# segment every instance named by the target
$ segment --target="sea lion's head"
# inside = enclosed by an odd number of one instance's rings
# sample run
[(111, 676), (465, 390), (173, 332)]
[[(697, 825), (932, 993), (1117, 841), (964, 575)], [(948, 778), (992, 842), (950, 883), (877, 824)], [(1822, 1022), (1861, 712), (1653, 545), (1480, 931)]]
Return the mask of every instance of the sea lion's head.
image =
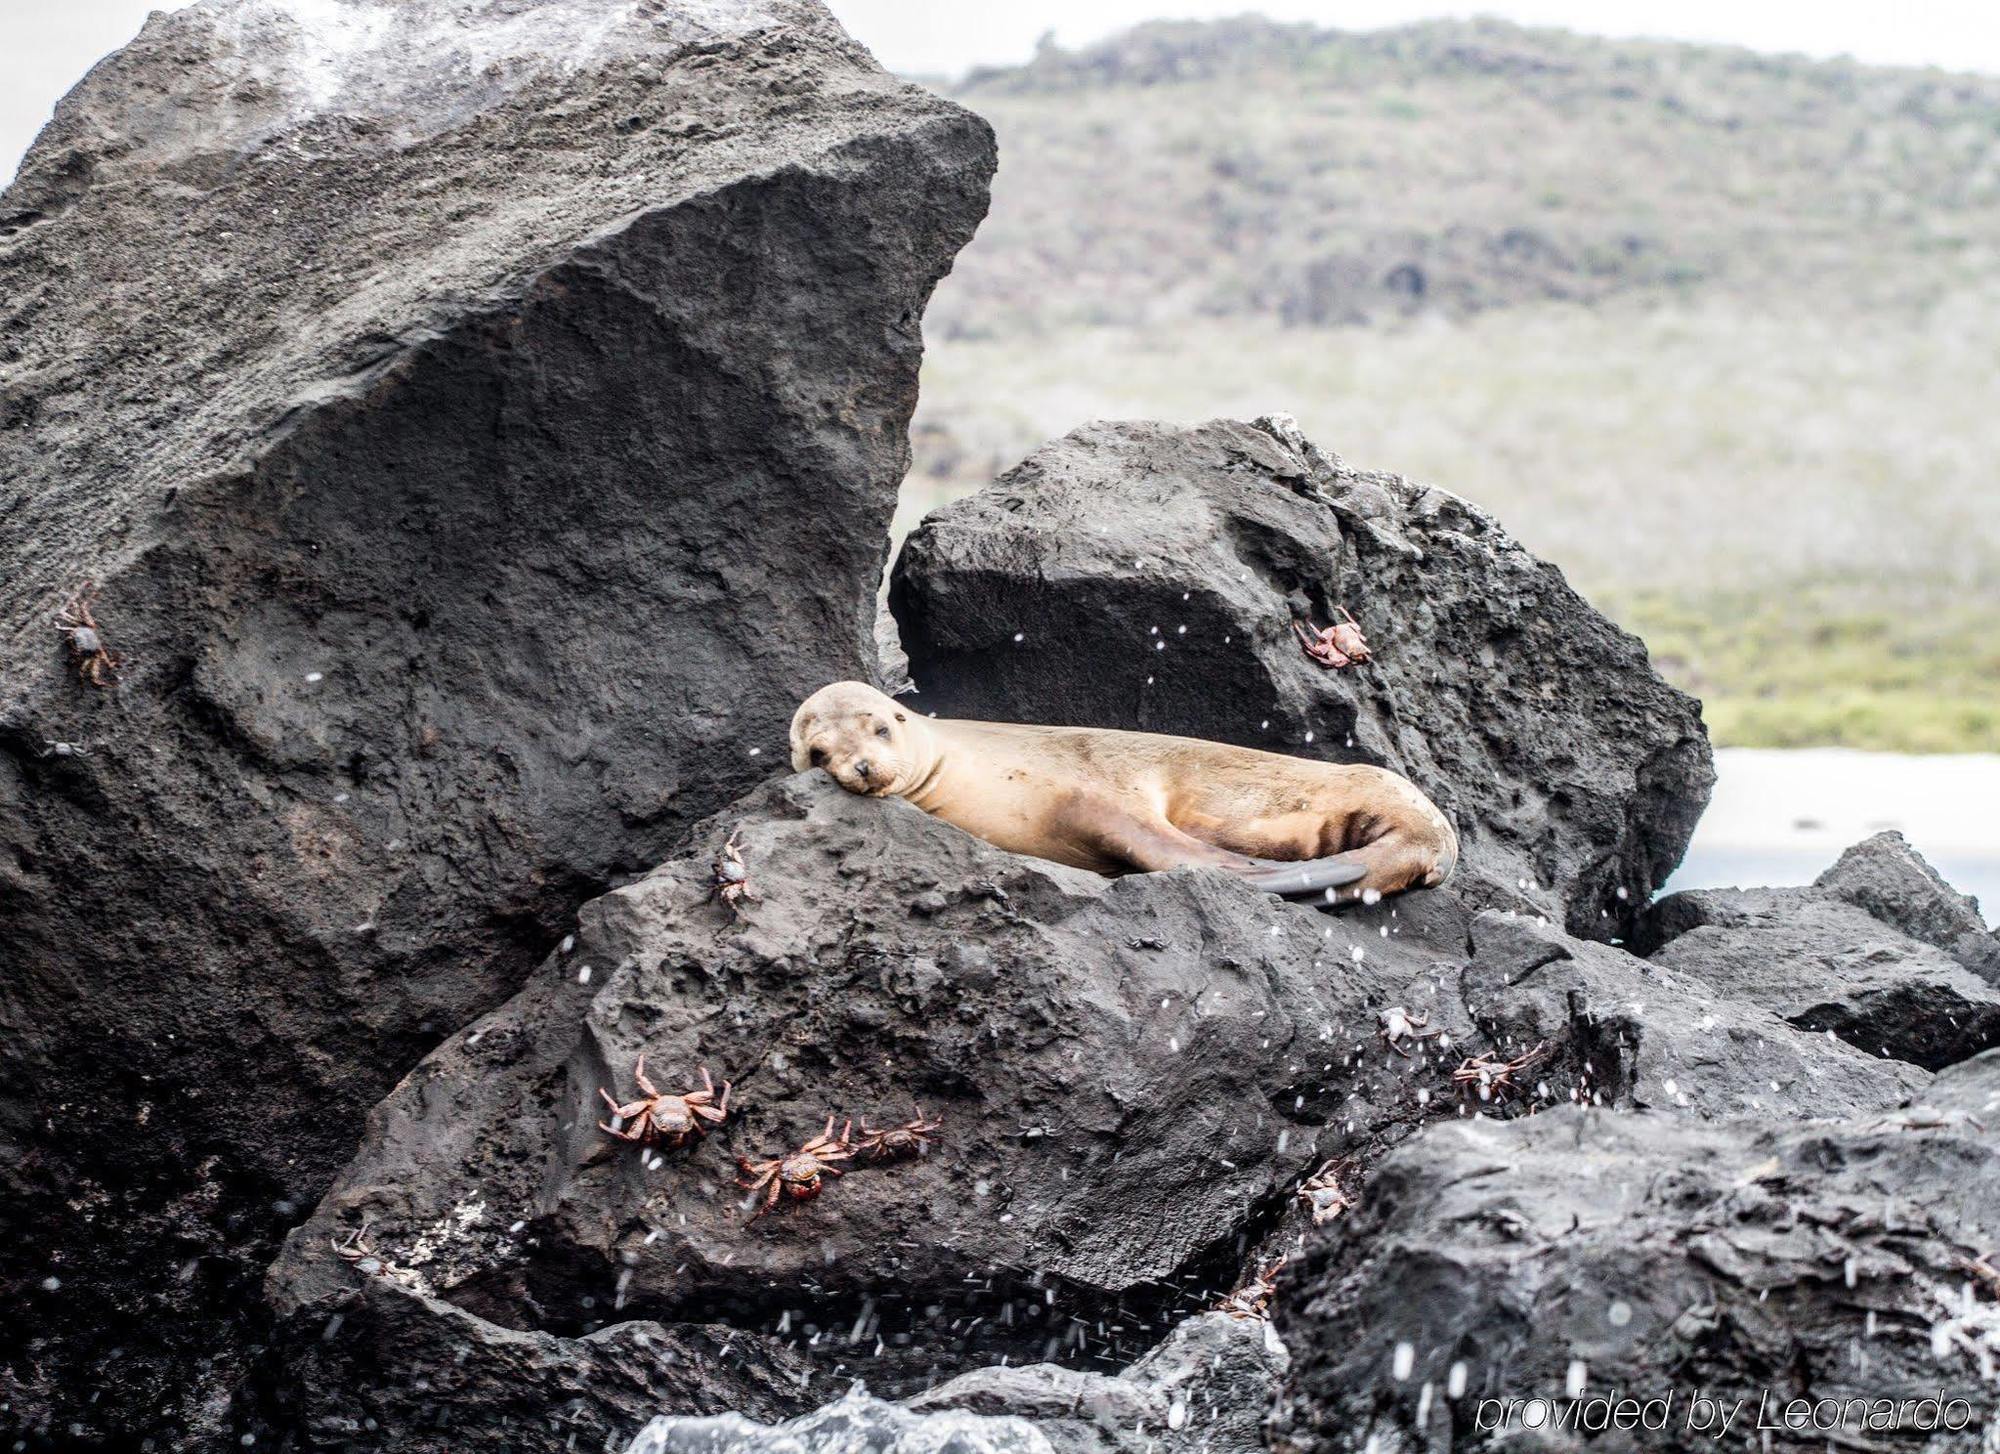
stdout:
[(916, 785), (931, 766), (923, 729), (900, 704), (876, 689), (861, 682), (847, 681), (825, 686), (806, 700), (795, 714), (791, 729), (792, 766), (798, 771), (822, 767), (846, 790), (866, 796), (889, 796)]

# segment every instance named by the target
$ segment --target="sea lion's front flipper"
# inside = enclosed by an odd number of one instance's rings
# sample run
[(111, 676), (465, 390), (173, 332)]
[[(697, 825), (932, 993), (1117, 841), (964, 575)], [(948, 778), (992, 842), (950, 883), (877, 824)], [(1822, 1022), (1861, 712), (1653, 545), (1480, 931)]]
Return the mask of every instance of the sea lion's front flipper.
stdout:
[(1349, 852), (1316, 859), (1296, 861), (1248, 860), (1252, 867), (1233, 870), (1252, 886), (1286, 897), (1318, 896), (1355, 883), (1367, 876), (1369, 869), (1357, 853)]

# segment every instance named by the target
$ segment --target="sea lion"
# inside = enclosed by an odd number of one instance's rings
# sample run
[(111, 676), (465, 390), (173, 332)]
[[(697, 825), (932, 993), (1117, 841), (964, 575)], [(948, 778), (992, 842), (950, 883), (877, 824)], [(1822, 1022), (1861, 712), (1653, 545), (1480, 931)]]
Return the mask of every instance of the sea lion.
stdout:
[(1409, 781), (1382, 768), (1304, 760), (1235, 745), (1138, 732), (926, 718), (862, 682), (835, 682), (801, 704), (790, 728), (794, 769), (823, 768), (850, 793), (902, 799), (1003, 849), (1113, 875), (1194, 866), (1222, 867), (1271, 892), (1349, 901), (1442, 884), (1457, 863), (1457, 834), (1437, 807)]

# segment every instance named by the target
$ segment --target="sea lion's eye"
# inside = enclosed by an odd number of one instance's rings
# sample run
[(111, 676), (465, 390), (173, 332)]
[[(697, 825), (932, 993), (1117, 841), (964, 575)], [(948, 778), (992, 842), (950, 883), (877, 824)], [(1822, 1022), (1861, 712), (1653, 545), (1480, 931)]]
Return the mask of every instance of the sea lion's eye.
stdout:
[(824, 750), (819, 748), (812, 748), (809, 754), (809, 763), (815, 767), (823, 767), (826, 760), (826, 754)]
[(876, 727), (876, 735), (880, 738), (886, 739), (890, 737), (891, 733), (889, 728), (886, 724)]

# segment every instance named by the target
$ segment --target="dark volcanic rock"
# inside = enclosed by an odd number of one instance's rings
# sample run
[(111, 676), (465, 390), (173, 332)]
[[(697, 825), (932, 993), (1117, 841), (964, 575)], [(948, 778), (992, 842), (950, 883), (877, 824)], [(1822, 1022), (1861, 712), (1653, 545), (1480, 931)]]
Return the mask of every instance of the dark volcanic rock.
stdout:
[[(1849, 1420), (1839, 1447), (1967, 1453), (1995, 1435), (1995, 1381), (2000, 1378), (2000, 1279), (1982, 1259), (2000, 1242), (2000, 1139), (1961, 1116), (1881, 1116), (1792, 1128), (1567, 1110), (1502, 1124), (1462, 1123), (1438, 1127), (1392, 1154), (1337, 1236), (1316, 1246), (1281, 1290), (1278, 1326), (1294, 1356), (1288, 1431), (1278, 1448), (1433, 1451), (1523, 1447), (1645, 1450), (1755, 1447), (1759, 1399), (1775, 1421), (1789, 1400), (1962, 1398), (1960, 1432), (1925, 1433), (1907, 1413), (1899, 1435)], [(1589, 1399), (1654, 1399), (1674, 1395), (1665, 1430), (1597, 1436), (1522, 1432), (1539, 1418), (1598, 1419)], [(2000, 1060), (1989, 1056), (1940, 1078), (1934, 1090), (1967, 1100), (2000, 1094)], [(1726, 1442), (1688, 1424), (1691, 1396), (1747, 1402)], [(1827, 1433), (1804, 1431), (1798, 1447), (1826, 1447)]]
[(1944, 952), (1908, 938), (1847, 903), (1779, 890), (1700, 890), (1705, 922), (1678, 935), (1652, 956), (1650, 962), (1707, 985), (1723, 995), (1768, 1008), (1802, 1029), (1827, 1031), (1870, 1052), (1938, 1069), (2000, 1044), (2000, 992)]
[[(1678, 1109), (1705, 1118), (1736, 1116), (1814, 1117), (1873, 1112), (1923, 1090), (1930, 1078), (1914, 1066), (1885, 1060), (1782, 1019), (1740, 984), (1725, 987), (1609, 946), (1568, 938), (1549, 925), (1488, 911), (1472, 924), (1474, 951), (1458, 986), (1473, 1023), (1510, 1059), (1535, 1046), (1549, 1047), (1551, 1064), (1572, 1066), (1573, 1074), (1556, 1078), (1550, 1099), (1637, 1109)], [(1523, 1078), (1546, 1079), (1549, 1071), (1537, 1067)]]
[[(1031, 1414), (1058, 1450), (1099, 1450), (1125, 1412), (1157, 1425), (1201, 1366), (1200, 1425), (1253, 1429), (1266, 1410), (1270, 1367), (1234, 1341), (1197, 1354), (1198, 1321), (1125, 1377), (1109, 1377), (1283, 1249), (1307, 1219), (1298, 1184), (1330, 1159), (1351, 1191), (1386, 1150), (1440, 1117), (1517, 1115), (1564, 1101), (1658, 1107), (1686, 1121), (1742, 1113), (1881, 1112), (1928, 1088), (1926, 1073), (1798, 1028), (1614, 948), (1491, 911), (1469, 922), (1448, 890), (1332, 915), (1262, 896), (1220, 871), (1104, 877), (1006, 853), (899, 802), (853, 798), (816, 771), (769, 784), (702, 827), (686, 855), (585, 907), (577, 930), (516, 997), (437, 1049), (373, 1113), (362, 1150), (271, 1271), (268, 1294), (305, 1343), (368, 1275), (555, 1346), (636, 1318), (676, 1339), (725, 1323), (762, 1359), (810, 1358), (788, 1414), (819, 1406), (856, 1376), (919, 1407)], [(921, 1110), (942, 1123), (927, 1156), (894, 1163), (848, 1162), (817, 1198), (748, 1222), (734, 1159), (780, 1155), (837, 1118), (889, 1125)], [(603, 1134), (601, 1088), (625, 1096), (640, 1052), (663, 1090), (699, 1085), (699, 1066), (732, 1083), (730, 1121), (690, 1148), (642, 1153)], [(1539, 1046), (1534, 1066), (1485, 1102), (1451, 1078), (1468, 1055), (1512, 1058)], [(753, 893), (734, 915), (708, 893), (716, 856), (735, 841)], [(465, 1389), (484, 1421), (523, 1402), (498, 1386)], [(362, 1272), (334, 1251), (362, 1230), (379, 1259)], [(1397, 1051), (1379, 1033), (1396, 1008), (1417, 1032)], [(425, 1378), (424, 1347), (413, 1339), (406, 1380)], [(596, 1407), (592, 1419), (616, 1428), (624, 1408)]]
[[(267, 1248), (352, 1150), (360, 1115), (423, 1050), (516, 987), (579, 900), (658, 858), (689, 826), (771, 771), (799, 696), (873, 663), (874, 599), (915, 396), (924, 301), (982, 214), (994, 148), (977, 117), (886, 75), (810, 0), (645, 3), (368, 0), (303, 10), (261, 0), (208, 0), (151, 22), (64, 101), (0, 208), (0, 990), (0, 1284), (40, 1287), (0, 1341), (12, 1418), (39, 1422), (57, 1384), (75, 1392), (79, 1437), (172, 1436), (222, 1406), (122, 1329), (138, 1323), (222, 1364), (206, 1311), (243, 1303), (241, 1247)], [(121, 670), (101, 688), (80, 681), (52, 618), (84, 583)], [(99, 1368), (99, 1337), (123, 1346), (116, 1369)]]
[(2000, 935), (1988, 928), (1976, 899), (1957, 893), (1898, 832), (1883, 832), (1855, 845), (1815, 881), (1815, 889), (1857, 906), (1913, 938), (1946, 951), (1989, 982), (2000, 987)]
[(569, 1338), (503, 1328), (378, 1276), (336, 1307), (301, 1314), (280, 1333), (291, 1362), (265, 1398), (264, 1412), (285, 1429), (289, 1448), (336, 1451), (393, 1449), (399, 1454), (462, 1454), (468, 1450), (506, 1449), (511, 1454), (568, 1454), (576, 1449), (616, 1451), (663, 1406), (711, 1415), (729, 1410), (771, 1419), (790, 1405), (809, 1368), (803, 1359), (761, 1340), (743, 1338), (731, 1329), (622, 1322), (585, 1336)]
[(1829, 1032), (1874, 1053), (1938, 1069), (2000, 1044), (2000, 986), (1975, 972), (1986, 946), (1995, 945), (1971, 901), (1956, 895), (1897, 834), (1881, 834), (1850, 850), (1810, 888), (1694, 889), (1668, 896), (1648, 908), (1634, 936), (1651, 963), (1705, 984), (1723, 995), (1768, 1008), (1801, 1028)]
[[(1439, 987), (1452, 985), (1465, 931), (1450, 915), (1409, 934), (1392, 904), (1337, 919), (1258, 894), (1219, 871), (1111, 879), (1005, 853), (899, 802), (855, 799), (815, 772), (772, 784), (708, 825), (695, 852), (585, 907), (578, 930), (517, 997), (435, 1051), (374, 1113), (363, 1149), (272, 1270), (269, 1295), (308, 1329), (351, 1293), (358, 1274), (330, 1246), (365, 1225), (386, 1278), (505, 1326), (570, 1337), (618, 1319), (731, 1324), (747, 1338), (799, 1344), (825, 1374), (797, 1392), (803, 1410), (855, 1375), (896, 1394), (1005, 1358), (1115, 1368), (1155, 1344), (1178, 1317), (1231, 1289), (1251, 1245), (1285, 1216), (1300, 1178), (1333, 1155), (1366, 1161), (1452, 1105), (1446, 1051), (1391, 1055), (1376, 1037), (1381, 1012), (1397, 1004), (1472, 1034)], [(733, 1159), (787, 1153), (835, 1116), (889, 1125), (919, 1108), (943, 1122), (928, 1156), (896, 1163), (853, 1163), (817, 1197), (748, 1222)], [(699, 1084), (697, 1066), (733, 1081), (730, 1122), (690, 1149), (643, 1156), (600, 1132), (600, 1088), (627, 1093), (638, 1054), (662, 1089)], [(735, 835), (754, 891), (738, 918), (707, 896), (712, 859)]]
[[(940, 715), (1134, 728), (1236, 742), (1307, 756), (1378, 763), (1405, 773), (1439, 801), (1463, 836), (1462, 883), (1481, 903), (1533, 905), (1585, 938), (1615, 938), (1679, 860), (1714, 780), (1698, 706), (1653, 673), (1641, 644), (1603, 618), (1489, 517), (1458, 497), (1390, 475), (1356, 471), (1318, 453), (1286, 419), (1180, 428), (1144, 423), (1090, 424), (1045, 447), (984, 491), (931, 514), (900, 553), (890, 597), (923, 707)], [(1361, 621), (1376, 654), (1372, 665), (1330, 672), (1306, 657), (1291, 631), (1295, 612), (1323, 625), (1344, 605)]]

